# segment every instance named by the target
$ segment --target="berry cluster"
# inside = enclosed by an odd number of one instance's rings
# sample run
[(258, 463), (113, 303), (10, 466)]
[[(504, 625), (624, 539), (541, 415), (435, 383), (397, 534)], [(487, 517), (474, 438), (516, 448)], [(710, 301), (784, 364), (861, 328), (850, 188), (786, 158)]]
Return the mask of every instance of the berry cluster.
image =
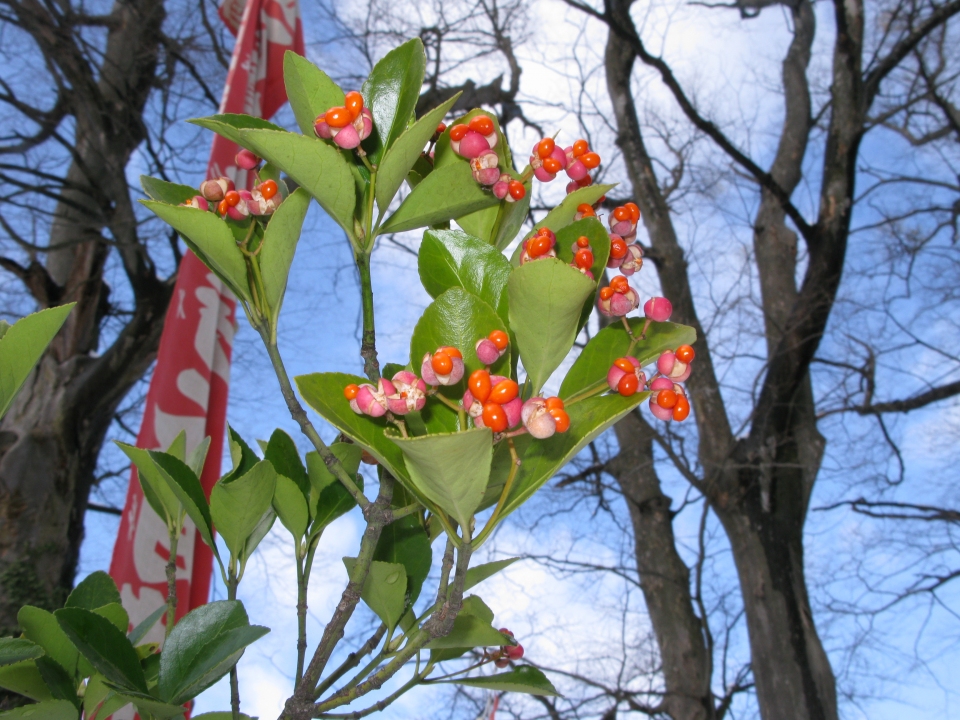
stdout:
[(521, 254), (519, 261), (521, 265), (532, 260), (547, 258), (556, 258), (556, 235), (549, 229), (545, 227), (539, 227), (534, 235), (523, 241)]
[(674, 351), (666, 351), (657, 359), (657, 373), (647, 382), (645, 373), (641, 370), (639, 361), (634, 357), (625, 357), (616, 359), (607, 374), (607, 383), (610, 389), (625, 397), (629, 397), (640, 391), (651, 390), (650, 405), (651, 410), (656, 417), (665, 421), (674, 420), (683, 422), (690, 414), (690, 404), (683, 387), (680, 383), (688, 379), (691, 373), (691, 363), (695, 356), (693, 348), (688, 345), (682, 345)]
[(612, 317), (622, 317), (636, 309), (639, 305), (639, 295), (630, 285), (626, 277), (620, 275), (613, 278), (609, 285), (600, 289), (598, 307), (602, 314)]
[[(271, 215), (277, 208), (282, 200), (277, 182), (271, 179), (256, 184), (252, 190), (237, 190), (234, 181), (226, 177), (221, 177), (203, 181), (199, 187), (200, 194), (183, 203), (184, 206), (210, 211), (212, 203), (221, 217), (239, 221), (245, 219), (251, 215), (260, 216)], [(262, 160), (249, 150), (243, 149), (236, 156), (236, 165), (245, 170), (255, 170)]]
[(640, 211), (638, 206), (632, 202), (615, 208), (609, 219), (611, 230), (610, 238), (611, 244), (607, 268), (619, 268), (623, 275), (630, 276), (641, 269), (643, 264), (643, 255), (642, 250), (636, 242), (637, 226), (640, 216)]
[(491, 189), (494, 195), (499, 199), (514, 202), (525, 197), (526, 190), (522, 182), (499, 169), (499, 158), (494, 149), (499, 141), (494, 121), (486, 115), (478, 114), (472, 118), (465, 124), (459, 123), (450, 128), (450, 147), (458, 154), (469, 160), (475, 180), (480, 184)]
[(545, 138), (534, 145), (530, 158), (530, 164), (534, 171), (534, 175), (542, 182), (550, 182), (556, 178), (557, 173), (564, 170), (571, 181), (578, 183), (585, 181), (589, 176), (589, 171), (598, 167), (602, 162), (598, 153), (590, 151), (588, 142), (584, 139), (579, 139), (572, 145), (566, 148), (557, 147), (554, 138)]
[(574, 257), (572, 266), (591, 279), (595, 279), (591, 269), (595, 260), (588, 236), (580, 236), (571, 247)]
[(351, 150), (357, 148), (363, 140), (370, 136), (373, 128), (373, 117), (371, 111), (365, 107), (362, 95), (356, 91), (351, 91), (345, 94), (344, 106), (333, 107), (317, 117), (314, 124), (314, 130), (318, 137), (325, 139), (332, 139), (335, 144), (342, 149)]
[[(539, 439), (547, 438), (558, 432), (566, 432), (570, 425), (570, 419), (560, 398), (532, 398), (523, 403), (517, 382), (507, 377), (495, 375), (486, 367), (475, 371), (469, 376), (460, 407), (468, 414), (476, 428), (488, 427), (497, 434), (522, 426), (517, 432), (527, 432)], [(421, 365), (421, 379), (409, 371), (399, 371), (391, 380), (381, 379), (376, 386), (366, 383), (361, 385), (351, 384), (344, 389), (344, 394), (354, 412), (382, 418), (388, 411), (397, 416), (423, 409), (428, 396), (434, 395), (439, 387), (455, 385), (463, 379), (465, 370), (461, 351), (455, 347), (445, 346), (425, 355)], [(505, 353), (509, 343), (507, 333), (495, 330), (475, 344), (476, 353), (481, 362), (488, 366), (494, 363)]]
[[(492, 660), (497, 668), (506, 668), (511, 660), (516, 661), (521, 659), (524, 655), (524, 649), (522, 645), (519, 644), (515, 645), (505, 645), (487, 655), (487, 659)], [(514, 639), (514, 634), (509, 630), (505, 628), (500, 628), (499, 632)]]

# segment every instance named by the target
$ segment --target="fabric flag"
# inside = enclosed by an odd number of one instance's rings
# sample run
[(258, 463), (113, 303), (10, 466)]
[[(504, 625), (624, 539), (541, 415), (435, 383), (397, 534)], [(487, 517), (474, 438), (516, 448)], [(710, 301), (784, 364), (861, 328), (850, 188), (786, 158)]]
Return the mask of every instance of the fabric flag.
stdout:
[[(167, 315), (137, 443), (140, 448), (165, 449), (182, 430), (186, 432), (188, 453), (206, 436), (211, 436), (211, 444), (201, 478), (207, 496), (219, 477), (224, 440), (232, 345), (237, 326), (236, 302), (228, 290), (190, 251), (183, 258)], [(283, 55), (288, 49), (303, 55), (303, 39), (298, 0), (225, 0), (220, 10), (222, 19), (237, 37), (219, 113), (244, 113), (269, 119), (286, 100), (283, 79)], [(170, 554), (165, 522), (146, 504), (134, 467), (109, 571), (119, 588), (132, 628), (166, 602), (165, 568)], [(187, 517), (177, 550), (177, 618), (208, 601), (213, 561), (212, 551), (202, 542), (194, 524)], [(255, 177), (235, 165), (237, 146), (216, 135), (212, 147), (206, 177), (230, 176), (238, 187), (250, 187)], [(146, 640), (163, 642), (165, 620), (158, 622)], [(114, 713), (115, 718), (133, 717), (133, 707)]]

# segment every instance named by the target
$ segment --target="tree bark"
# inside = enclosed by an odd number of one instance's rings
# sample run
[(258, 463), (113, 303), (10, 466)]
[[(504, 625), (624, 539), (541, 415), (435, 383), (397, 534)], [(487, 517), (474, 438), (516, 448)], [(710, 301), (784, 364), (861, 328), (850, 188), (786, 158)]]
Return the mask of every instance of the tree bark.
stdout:
[[(83, 533), (83, 519), (101, 445), (122, 399), (155, 359), (173, 281), (157, 279), (144, 242), (137, 235), (137, 220), (124, 174), (131, 155), (145, 137), (143, 109), (155, 82), (165, 13), (161, 0), (117, 0), (111, 11), (102, 63), (92, 68), (81, 48), (71, 12), (28, 0), (10, 5), (21, 28), (30, 34), (51, 67), (69, 86), (69, 106), (76, 123), (73, 156), (53, 218), (44, 288), (55, 292), (33, 293), (40, 306), (76, 300), (77, 306), (0, 425), (0, 635), (16, 632), (16, 612), (25, 603), (57, 608), (72, 588)], [(102, 275), (109, 249), (116, 248), (134, 295), (133, 315), (107, 350), (96, 356), (109, 290)]]

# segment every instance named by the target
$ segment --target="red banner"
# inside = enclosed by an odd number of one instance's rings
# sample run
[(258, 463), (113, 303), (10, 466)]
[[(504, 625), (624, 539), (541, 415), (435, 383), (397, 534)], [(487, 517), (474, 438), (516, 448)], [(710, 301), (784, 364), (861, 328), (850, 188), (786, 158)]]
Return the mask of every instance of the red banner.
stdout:
[[(207, 495), (219, 477), (224, 439), (232, 344), (237, 327), (236, 302), (227, 288), (189, 251), (182, 260), (160, 343), (156, 366), (151, 380), (137, 446), (149, 449), (164, 449), (182, 430), (186, 432), (188, 453), (207, 435), (212, 440), (201, 480)], [(241, 113), (270, 118), (286, 100), (282, 64), (286, 49), (303, 55), (303, 39), (298, 0), (225, 0), (219, 13), (237, 38), (219, 112)], [(166, 602), (165, 567), (169, 557), (169, 543), (165, 524), (145, 501), (134, 468), (110, 567), (133, 627)], [(200, 538), (194, 524), (187, 518), (177, 551), (177, 618), (208, 601), (213, 561), (212, 553)], [(216, 135), (208, 164), (207, 177), (231, 176), (238, 187), (251, 187), (254, 175), (235, 166), (237, 146)], [(163, 619), (146, 639), (163, 642)], [(133, 717), (131, 705), (115, 714), (114, 718)]]

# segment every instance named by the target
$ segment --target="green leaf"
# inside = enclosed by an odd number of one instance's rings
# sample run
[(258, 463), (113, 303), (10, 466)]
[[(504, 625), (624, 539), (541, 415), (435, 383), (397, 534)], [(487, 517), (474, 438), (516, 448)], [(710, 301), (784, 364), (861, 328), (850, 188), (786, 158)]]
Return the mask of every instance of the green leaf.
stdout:
[(510, 326), (516, 337), (520, 358), (536, 395), (553, 372), (567, 356), (576, 338), (581, 313), (584, 303), (597, 286), (591, 280), (559, 259), (547, 258), (529, 262), (514, 270), (508, 283)]
[(300, 490), (304, 498), (309, 498), (311, 487), (307, 472), (300, 457), (300, 453), (293, 439), (284, 430), (278, 429), (273, 432), (264, 452), (264, 459), (270, 462), (278, 474), (292, 480)]
[(132, 630), (127, 636), (133, 646), (137, 646), (140, 642), (166, 612), (166, 604), (159, 607)]
[(146, 692), (147, 688), (143, 672), (135, 650), (123, 632), (117, 629), (108, 619), (82, 608), (66, 608), (56, 611), (55, 616), (61, 628), (92, 666), (109, 680), (126, 688)]
[(386, 152), (378, 169), (376, 184), (376, 200), (381, 214), (385, 213), (390, 203), (436, 130), (437, 126), (460, 96), (460, 91), (444, 103), (425, 114), (413, 126), (406, 130)]
[(310, 520), (307, 500), (295, 482), (284, 475), (277, 475), (273, 506), (282, 524), (293, 536), (298, 546), (307, 529)]
[(566, 433), (558, 433), (548, 439), (530, 443), (522, 458), (522, 462), (501, 515), (501, 520), (525, 501), (594, 439), (649, 397), (649, 393), (641, 392), (629, 397), (623, 397), (618, 394), (591, 397), (575, 403), (568, 403), (566, 409), (571, 421), (570, 427)]
[(609, 191), (614, 188), (617, 184), (597, 184), (576, 190), (565, 197), (563, 201), (547, 214), (540, 222), (536, 224), (534, 230), (545, 227), (555, 232), (570, 224), (577, 213), (577, 207), (581, 204), (593, 204)]
[(426, 646), (431, 649), (443, 649), (466, 648), (500, 646), (509, 644), (513, 642), (509, 637), (501, 633), (492, 626), (493, 614), (485, 604), (476, 595), (464, 599), (462, 608), (454, 622), (453, 628), (448, 635), (434, 639)]
[[(311, 490), (311, 497), (313, 521), (311, 535), (318, 532), (354, 507), (357, 503), (338, 479), (331, 473), (318, 453), (314, 451), (307, 454), (307, 468)], [(346, 472), (355, 479), (359, 487), (363, 489), (363, 478), (358, 474), (362, 451), (360, 446), (350, 443), (332, 443), (330, 450), (340, 461)]]
[(357, 195), (354, 177), (347, 163), (336, 147), (317, 138), (282, 131), (262, 130), (243, 130), (241, 134), (246, 144), (256, 153), (281, 168), (301, 187), (311, 194), (323, 208), (347, 233), (348, 238), (354, 238), (354, 213)]
[(284, 82), (288, 98), (299, 128), (304, 135), (313, 135), (316, 118), (332, 107), (343, 106), (345, 99), (344, 92), (318, 67), (293, 51), (289, 50), (284, 53), (283, 68)]
[(493, 451), (492, 434), (489, 428), (478, 428), (456, 433), (431, 435), (415, 438), (390, 437), (402, 450), (411, 481), (420, 492), (449, 514), (463, 527), (469, 527), (473, 515), (482, 500), (489, 477)]
[(510, 558), (503, 560), (490, 562), (469, 568), (465, 577), (464, 590), (465, 591), (475, 586), (519, 560), (521, 558)]
[(380, 234), (397, 232), (435, 225), (499, 204), (499, 200), (489, 191), (485, 190), (475, 181), (468, 163), (464, 161), (434, 170), (421, 181), (404, 200), (395, 213), (388, 218), (380, 228)]
[(241, 299), (250, 302), (246, 264), (233, 233), (225, 220), (213, 213), (190, 207), (177, 206), (151, 201), (139, 201), (146, 207), (174, 228), (203, 263)]
[[(432, 552), (429, 538), (416, 513), (396, 520), (383, 529), (373, 556), (374, 560), (392, 563), (400, 563), (405, 569), (407, 580), (408, 605), (412, 604), (419, 597), (423, 583), (429, 574), (432, 562)], [(400, 486), (395, 491), (393, 506), (398, 507), (413, 503), (415, 499)]]
[(34, 660), (27, 660), (17, 663), (0, 667), (0, 688), (6, 689), (36, 701), (49, 700), (53, 698), (36, 665)]
[(45, 610), (31, 606), (22, 606), (17, 615), (18, 622), (26, 638), (41, 646), (44, 650), (46, 655), (52, 658), (71, 675), (77, 675), (79, 665), (87, 665), (85, 661), (81, 658), (78, 650), (61, 628), (53, 614)]
[(386, 423), (383, 418), (376, 419), (354, 413), (343, 395), (343, 389), (349, 384), (362, 384), (368, 382), (366, 378), (340, 373), (316, 373), (296, 377), (295, 381), (299, 391), (306, 403), (331, 424), (376, 458), (396, 478), (409, 487), (409, 478), (400, 449), (383, 435)]
[(228, 600), (208, 603), (190, 612), (179, 621), (165, 641), (161, 656), (158, 689), (160, 698), (171, 704), (182, 704), (212, 685), (230, 670), (240, 658), (245, 647), (270, 631), (267, 627), (251, 626), (241, 602)]
[(290, 269), (300, 236), (303, 222), (309, 206), (310, 196), (304, 189), (298, 189), (284, 200), (271, 217), (265, 231), (260, 256), (260, 266), (267, 303), (271, 311), (274, 324), (279, 315), (285, 292)]
[(198, 478), (202, 476), (203, 469), (211, 441), (211, 437), (207, 436), (190, 452), (186, 456), (184, 462), (193, 472)]
[(569, 264), (573, 264), (575, 242), (581, 235), (589, 238), (594, 258), (594, 262), (591, 268), (594, 278), (594, 289), (583, 304), (578, 325), (578, 332), (586, 325), (595, 305), (600, 282), (603, 276), (609, 256), (610, 244), (610, 238), (608, 233), (596, 218), (585, 218), (565, 227), (556, 233), (557, 239), (556, 249), (558, 258)]
[(4, 415), (13, 401), (22, 385), (26, 380), (48, 346), (62, 326), (75, 303), (70, 303), (65, 305), (46, 309), (22, 318), (7, 329), (0, 340), (0, 418)]
[(85, 689), (83, 699), (85, 720), (105, 720), (122, 707), (128, 702), (105, 684), (105, 679), (101, 674), (97, 673), (90, 678)]
[(282, 128), (264, 119), (244, 114), (220, 114), (202, 118), (188, 119), (189, 123), (211, 130), (237, 145), (251, 149), (245, 143), (240, 131), (248, 129), (263, 129), (277, 131), (282, 131)]
[(65, 607), (78, 607), (93, 610), (112, 603), (120, 604), (121, 600), (119, 592), (113, 579), (104, 571), (95, 571), (82, 580), (73, 590), (66, 600)]
[(5, 720), (78, 720), (78, 709), (74, 704), (68, 701), (59, 699), (52, 699), (0, 713), (0, 719)]
[[(458, 348), (462, 352), (465, 368), (464, 378), (484, 366), (477, 357), (475, 347), (477, 341), (488, 336), (495, 328), (505, 332), (506, 327), (491, 306), (476, 296), (458, 287), (453, 287), (439, 295), (426, 309), (415, 327), (411, 340), (410, 361), (412, 367), (419, 371), (424, 355), (435, 352), (439, 347), (450, 346)], [(490, 368), (496, 374), (509, 375), (511, 353), (509, 348)], [(457, 391), (462, 395), (462, 386), (456, 386)]]
[(418, 256), (418, 268), (421, 282), (431, 297), (436, 298), (450, 288), (459, 287), (480, 298), (496, 311), (506, 327), (509, 320), (508, 311), (507, 285), (512, 269), (508, 260), (495, 248), (479, 239), (457, 230), (427, 230), (424, 234)]
[(233, 555), (238, 558), (244, 550), (246, 542), (258, 525), (267, 509), (271, 506), (276, 486), (276, 471), (268, 461), (261, 461), (245, 474), (229, 481), (220, 481), (214, 485), (210, 497), (210, 513), (216, 528)]
[(132, 691), (126, 691), (113, 683), (106, 681), (105, 686), (115, 691), (125, 703), (133, 703), (141, 715), (159, 720), (167, 720), (185, 715), (185, 708), (179, 705), (164, 703), (148, 693), (143, 693)]
[[(232, 711), (214, 711), (191, 716), (191, 720), (233, 720), (233, 715)], [(244, 713), (240, 713), (239, 717), (243, 720), (257, 720), (256, 718), (252, 718)], [(289, 53), (292, 51), (286, 51)]]
[(119, 630), (125, 635), (129, 627), (129, 617), (126, 611), (119, 602), (115, 602), (93, 609), (93, 612), (105, 618), (109, 621)]
[[(372, 561), (361, 592), (361, 598), (388, 628), (388, 634), (392, 631), (404, 612), (407, 587), (407, 580), (404, 565), (397, 563)], [(357, 558), (342, 558), (348, 573), (352, 573)]]
[(38, 671), (55, 699), (70, 701), (79, 711), (80, 707), (80, 700), (77, 695), (77, 686), (73, 678), (57, 663), (48, 657), (43, 656), (35, 660)]
[(271, 504), (263, 514), (250, 534), (245, 541), (243, 549), (239, 556), (240, 562), (240, 577), (242, 577), (244, 569), (248, 560), (253, 554), (257, 547), (264, 537), (268, 534), (278, 516)]
[(509, 672), (492, 675), (454, 680), (450, 683), (466, 686), (479, 688), (495, 692), (516, 692), (530, 694), (539, 696), (560, 697), (560, 695), (552, 684), (540, 670), (531, 666), (523, 665)]
[(137, 477), (147, 502), (160, 518), (165, 520), (168, 527), (174, 527), (179, 518), (182, 511), (182, 506), (178, 497), (165, 477), (164, 471), (160, 469), (151, 455), (150, 451), (120, 442), (115, 440), (116, 445), (124, 452), (137, 468)]
[(42, 647), (27, 639), (23, 638), (4, 637), (6, 638), (0, 638), (0, 667), (1, 667), (40, 657), (45, 654)]
[(167, 454), (150, 450), (150, 456), (162, 472), (162, 477), (176, 496), (188, 515), (192, 519), (205, 542), (212, 550), (219, 562), (219, 551), (213, 538), (213, 526), (209, 506), (199, 479), (186, 464)]
[(172, 205), (178, 205), (187, 201), (199, 194), (198, 189), (188, 186), (169, 182), (141, 174), (140, 180), (144, 193), (152, 200)]
[(246, 473), (261, 460), (233, 427), (228, 425), (230, 451), (231, 455), (232, 467), (231, 471), (221, 479), (226, 482), (241, 476)]
[[(652, 323), (648, 329), (644, 340), (640, 340), (630, 352), (631, 341), (621, 323), (607, 326), (589, 341), (569, 370), (561, 385), (559, 396), (566, 400), (589, 391), (606, 383), (607, 373), (615, 360), (630, 353), (639, 360), (641, 367), (653, 362), (666, 350), (674, 350), (682, 344), (693, 344), (696, 340), (696, 332), (692, 327), (671, 323)], [(633, 318), (629, 320), (634, 336), (638, 337), (646, 321), (642, 318)]]
[(371, 162), (377, 163), (406, 129), (409, 120), (413, 114), (420, 95), (426, 64), (426, 58), (423, 45), (419, 38), (414, 38), (387, 53), (373, 68), (362, 89), (363, 97), (373, 116), (375, 133), (379, 139), (379, 147), (371, 153)]
[(508, 246), (516, 236), (528, 214), (532, 191), (532, 180), (525, 183), (526, 194), (521, 200), (512, 202), (502, 201), (496, 206), (491, 207), (457, 218), (457, 223), (469, 233), (482, 239), (490, 245), (501, 251)]

